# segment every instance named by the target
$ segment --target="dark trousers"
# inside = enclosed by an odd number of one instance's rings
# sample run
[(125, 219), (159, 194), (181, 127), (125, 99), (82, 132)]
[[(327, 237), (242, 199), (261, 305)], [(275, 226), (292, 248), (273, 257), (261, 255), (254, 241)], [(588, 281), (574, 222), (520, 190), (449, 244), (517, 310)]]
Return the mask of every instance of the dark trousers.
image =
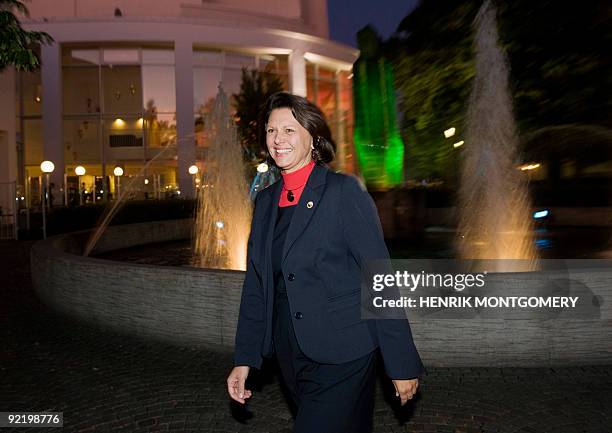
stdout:
[(320, 364), (305, 356), (299, 348), (294, 331), (287, 298), (277, 298), (275, 302), (274, 327), (274, 344), (277, 360), (285, 383), (297, 408), (293, 433), (368, 433), (372, 432), (373, 401), (376, 373), (376, 350), (356, 360), (339, 364)]

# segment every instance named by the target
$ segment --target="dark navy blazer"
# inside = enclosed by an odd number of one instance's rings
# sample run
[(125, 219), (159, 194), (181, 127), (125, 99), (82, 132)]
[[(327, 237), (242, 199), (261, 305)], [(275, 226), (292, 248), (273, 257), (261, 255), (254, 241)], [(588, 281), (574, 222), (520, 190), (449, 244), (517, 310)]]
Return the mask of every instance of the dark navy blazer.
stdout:
[[(303, 353), (316, 362), (337, 364), (354, 360), (380, 347), (387, 374), (393, 379), (408, 379), (417, 377), (425, 371), (413, 341), (408, 319), (361, 319), (361, 265), (364, 261), (389, 258), (376, 208), (370, 196), (355, 177), (333, 172), (324, 166), (315, 164), (298, 203), (288, 230), (282, 254), (282, 267), (296, 338)], [(243, 287), (235, 344), (234, 364), (260, 368), (264, 357), (273, 356), (272, 325), (274, 284), (271, 257), (273, 235), (282, 183), (281, 179), (257, 194), (247, 253), (247, 269)]]

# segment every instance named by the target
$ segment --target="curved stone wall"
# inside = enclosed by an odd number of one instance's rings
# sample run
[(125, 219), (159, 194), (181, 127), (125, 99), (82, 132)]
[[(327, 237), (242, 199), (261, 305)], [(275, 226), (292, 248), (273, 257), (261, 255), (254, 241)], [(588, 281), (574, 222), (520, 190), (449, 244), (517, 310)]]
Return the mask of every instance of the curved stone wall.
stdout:
[[(244, 272), (178, 267), (165, 267), (105, 260), (80, 256), (87, 234), (82, 232), (53, 237), (35, 244), (32, 249), (32, 276), (35, 289), (42, 301), (57, 311), (103, 327), (145, 338), (158, 339), (178, 344), (232, 351)], [(510, 319), (483, 316), (438, 320), (432, 317), (411, 317), (414, 338), (425, 364), (431, 366), (523, 366), (592, 365), (612, 362), (612, 268), (609, 262), (600, 261), (598, 267), (586, 267), (568, 260), (568, 270), (564, 271), (564, 278), (573, 285), (588, 288), (584, 292), (590, 301), (599, 304), (598, 315), (590, 318), (567, 315), (543, 320), (524, 311)], [(178, 220), (108, 227), (95, 252), (101, 252), (149, 243), (190, 238), (191, 220)], [(522, 278), (529, 278), (524, 274), (518, 277), (515, 286), (520, 290)]]
[[(243, 273), (239, 271), (209, 270), (187, 267), (166, 267), (104, 260), (80, 255), (89, 232), (81, 232), (53, 237), (34, 244), (31, 255), (33, 285), (41, 300), (57, 311), (106, 328), (146, 338), (155, 338), (182, 345), (187, 345), (232, 348), (233, 344)], [(93, 254), (116, 249), (156, 242), (185, 239), (190, 237), (192, 220), (176, 220), (108, 227)]]

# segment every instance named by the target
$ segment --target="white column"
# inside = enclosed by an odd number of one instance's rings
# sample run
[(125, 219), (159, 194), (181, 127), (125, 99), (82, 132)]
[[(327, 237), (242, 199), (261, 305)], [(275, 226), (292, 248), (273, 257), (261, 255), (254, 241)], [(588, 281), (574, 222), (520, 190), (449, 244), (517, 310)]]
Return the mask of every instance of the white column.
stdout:
[(297, 95), (306, 97), (307, 93), (306, 76), (306, 62), (304, 56), (304, 51), (301, 49), (294, 49), (289, 56), (289, 76), (290, 92)]
[(54, 204), (59, 204), (63, 202), (64, 175), (65, 169), (64, 156), (62, 116), (62, 86), (60, 46), (57, 42), (47, 45), (41, 45), (41, 68), (42, 90), (42, 121), (43, 155), (44, 159), (52, 161), (56, 167), (50, 177), (50, 182), (54, 183)]
[(188, 172), (188, 168), (195, 163), (196, 156), (195, 141), (193, 94), (194, 90), (193, 77), (193, 56), (192, 43), (191, 39), (187, 40), (182, 39), (175, 41), (175, 74), (176, 96), (177, 148), (178, 163), (177, 168), (178, 172), (177, 174), (181, 196), (187, 198), (192, 198), (196, 195), (193, 186), (192, 176)]

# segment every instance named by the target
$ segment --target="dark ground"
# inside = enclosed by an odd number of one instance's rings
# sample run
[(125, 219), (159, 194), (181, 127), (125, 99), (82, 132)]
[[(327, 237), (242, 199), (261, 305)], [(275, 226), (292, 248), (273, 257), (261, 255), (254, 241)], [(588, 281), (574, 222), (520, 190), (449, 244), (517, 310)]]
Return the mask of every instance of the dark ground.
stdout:
[[(290, 432), (291, 416), (272, 368), (268, 369), (246, 410), (230, 403), (225, 391), (225, 379), (231, 365), (231, 354), (216, 353), (141, 340), (101, 330), (55, 314), (38, 301), (32, 288), (29, 270), (29, 242), (0, 241), (0, 396), (0, 411), (55, 411), (64, 413), (64, 432), (151, 432), (164, 431), (187, 432)], [(429, 368), (429, 374), (423, 379), (417, 399), (400, 409), (388, 396), (391, 392), (382, 388), (379, 381), (375, 414), (375, 432), (539, 432), (612, 432), (612, 365), (573, 368)], [(5, 429), (0, 431), (43, 431), (38, 428)]]

